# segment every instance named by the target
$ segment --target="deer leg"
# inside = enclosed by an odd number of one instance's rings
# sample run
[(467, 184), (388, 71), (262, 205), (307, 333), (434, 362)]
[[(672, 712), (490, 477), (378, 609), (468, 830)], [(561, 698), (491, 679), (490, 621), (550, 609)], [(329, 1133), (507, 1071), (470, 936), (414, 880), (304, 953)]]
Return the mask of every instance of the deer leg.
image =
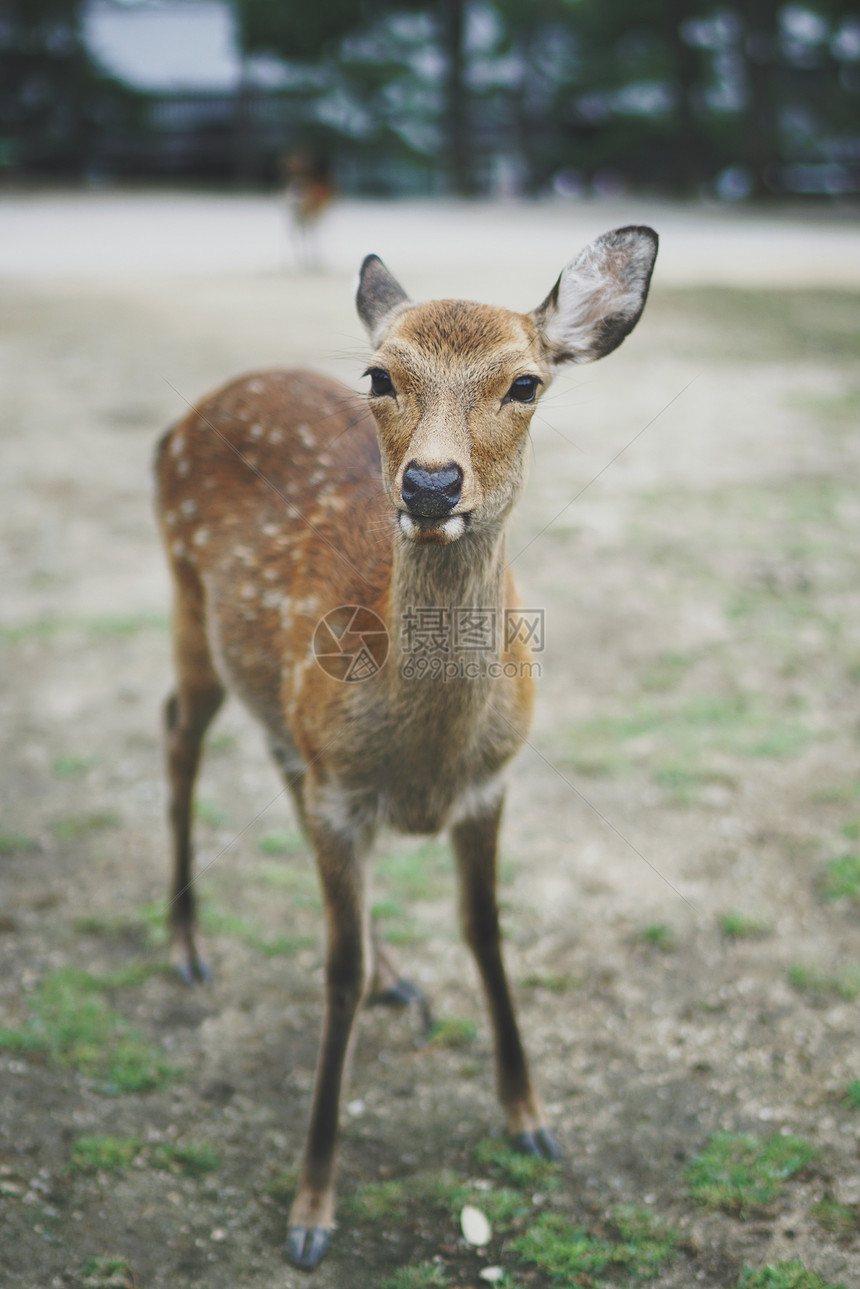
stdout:
[(339, 1103), (347, 1066), (354, 1021), (369, 983), (371, 957), (364, 894), (364, 875), (358, 846), (349, 838), (316, 822), (310, 810), (310, 831), (315, 844), (327, 917), (326, 991), (324, 1019), (309, 1126), (298, 1190), (288, 1218), (287, 1242), (289, 1259), (298, 1267), (309, 1270), (317, 1265), (327, 1250), (334, 1218), (334, 1195)]
[(521, 1152), (553, 1159), (559, 1158), (559, 1149), (547, 1125), (542, 1105), (532, 1086), (502, 955), (496, 892), (497, 842), (502, 803), (484, 817), (466, 819), (451, 828), (460, 879), (461, 918), (464, 937), (476, 960), (486, 995), (494, 1036), (497, 1089), (514, 1145)]
[(195, 932), (195, 903), (192, 872), (192, 813), (193, 793), (205, 732), (223, 702), (224, 689), (214, 670), (202, 623), (201, 601), (194, 597), (181, 598), (178, 594), (174, 623), (178, 687), (165, 704), (165, 717), (169, 790), (169, 818), (172, 838), (173, 872), (169, 911), (173, 961), (179, 975), (188, 984), (209, 980), (210, 974), (198, 951)]

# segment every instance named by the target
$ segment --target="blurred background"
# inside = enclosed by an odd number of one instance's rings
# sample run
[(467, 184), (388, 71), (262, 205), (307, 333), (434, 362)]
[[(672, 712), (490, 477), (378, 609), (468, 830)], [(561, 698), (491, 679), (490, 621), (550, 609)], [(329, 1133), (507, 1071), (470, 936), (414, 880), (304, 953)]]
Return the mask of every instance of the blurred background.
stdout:
[(615, 0), (320, 0), (315, 4), (246, 0), (5, 0), (0, 6), (0, 173), (7, 181), (76, 180), (93, 186), (138, 179), (272, 189), (301, 174), (346, 195), (617, 196), (625, 192), (709, 196), (724, 202), (781, 197), (841, 201), (860, 193), (860, 16), (846, 0), (781, 3), (777, 0)]

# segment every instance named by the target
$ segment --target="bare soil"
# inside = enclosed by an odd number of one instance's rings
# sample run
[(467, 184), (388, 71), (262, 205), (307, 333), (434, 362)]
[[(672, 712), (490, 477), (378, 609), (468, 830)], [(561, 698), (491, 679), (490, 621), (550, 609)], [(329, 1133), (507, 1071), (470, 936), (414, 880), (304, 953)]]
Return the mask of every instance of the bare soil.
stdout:
[[(623, 1203), (645, 1206), (679, 1229), (679, 1250), (654, 1283), (732, 1289), (743, 1268), (798, 1258), (833, 1284), (860, 1285), (860, 1112), (845, 1103), (845, 1088), (860, 1077), (860, 1013), (848, 978), (860, 965), (858, 903), (827, 896), (828, 864), (859, 849), (860, 443), (857, 433), (860, 290), (797, 282), (787, 258), (782, 285), (714, 284), (713, 266), (656, 283), (639, 330), (607, 361), (559, 378), (535, 419), (532, 476), (510, 545), (523, 600), (547, 615), (536, 727), (512, 774), (504, 836), (503, 889), (508, 958), (534, 1070), (565, 1153), (561, 1188), (549, 1200), (574, 1223), (593, 1230)], [(0, 1031), (26, 1029), (46, 978), (74, 967), (104, 979), (133, 964), (140, 970), (107, 989), (111, 1007), (182, 1071), (159, 1088), (109, 1095), (102, 1081), (35, 1048), (0, 1048), (0, 1286), (4, 1289), (83, 1285), (88, 1258), (122, 1258), (145, 1289), (253, 1289), (309, 1283), (284, 1260), (284, 1221), (307, 1118), (321, 1008), (322, 922), (308, 850), (279, 857), (271, 835), (296, 828), (255, 726), (235, 703), (217, 720), (200, 785), (199, 851), (214, 984), (193, 991), (149, 966), (165, 959), (149, 907), (164, 897), (167, 875), (159, 709), (171, 682), (166, 576), (150, 511), (151, 455), (157, 434), (209, 389), (241, 371), (278, 364), (317, 366), (357, 388), (365, 346), (351, 308), (352, 276), (336, 267), (318, 275), (260, 269), (135, 276), (132, 262), (124, 275), (10, 273), (0, 297), (2, 610), (0, 637)], [(421, 1045), (415, 1016), (370, 1010), (362, 1017), (342, 1127), (340, 1228), (314, 1286), (374, 1289), (398, 1269), (437, 1258), (452, 1287), (476, 1286), (481, 1268), (502, 1264), (518, 1285), (550, 1285), (498, 1236), (483, 1253), (467, 1248), (451, 1215), (419, 1198), (440, 1168), (463, 1180), (483, 1177), (472, 1151), (502, 1125), (493, 1093), (488, 1029), (474, 972), (457, 935), (453, 879), (444, 850), (385, 838), (375, 892), (405, 972), (428, 991), (438, 1017), (474, 1022), (460, 1046)], [(684, 1170), (717, 1131), (804, 1136), (818, 1153), (772, 1203), (745, 1215), (700, 1207), (692, 1200)], [(464, 294), (525, 308), (543, 298), (553, 279), (529, 275), (512, 244), (512, 299), (494, 242), (491, 255), (452, 270), (390, 265), (417, 294)], [(88, 1133), (140, 1138), (146, 1148), (128, 1169), (87, 1173), (71, 1166), (75, 1142)], [(198, 1177), (150, 1166), (155, 1145), (189, 1140), (213, 1147), (221, 1164)], [(380, 1221), (349, 1208), (348, 1196), (381, 1179), (402, 1182), (403, 1210)], [(819, 1220), (825, 1198), (844, 1204), (850, 1216), (836, 1235)], [(727, 913), (760, 923), (757, 935), (727, 936)], [(518, 237), (529, 212), (510, 215)], [(628, 1284), (621, 1270), (597, 1282)]]

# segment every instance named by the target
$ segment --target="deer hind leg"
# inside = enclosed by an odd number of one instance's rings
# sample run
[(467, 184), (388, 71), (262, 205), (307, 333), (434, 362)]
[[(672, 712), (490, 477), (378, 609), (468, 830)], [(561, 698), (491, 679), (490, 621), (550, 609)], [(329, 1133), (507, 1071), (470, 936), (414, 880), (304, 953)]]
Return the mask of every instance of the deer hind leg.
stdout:
[(327, 1250), (333, 1224), (338, 1116), (341, 1093), (345, 1080), (354, 1022), (369, 983), (371, 959), (362, 857), (369, 835), (357, 827), (351, 837), (320, 822), (308, 808), (309, 830), (316, 849), (327, 919), (326, 980), (325, 1012), (311, 1113), (298, 1191), (290, 1211), (287, 1234), (288, 1256), (296, 1266), (309, 1270), (317, 1265)]
[(520, 1151), (552, 1160), (560, 1158), (558, 1146), (547, 1125), (542, 1105), (532, 1086), (502, 955), (496, 893), (497, 841), (502, 803), (484, 817), (466, 819), (451, 828), (460, 879), (461, 917), (464, 937), (476, 960), (486, 995), (494, 1036), (497, 1089), (514, 1145)]
[[(393, 957), (383, 945), (377, 925), (371, 917), (370, 924), (370, 947), (372, 951), (372, 976), (366, 999), (368, 1006), (382, 1005), (398, 1008), (417, 1007), (425, 1033), (429, 1033), (434, 1023), (432, 1012), (426, 997), (420, 988), (402, 976)], [(270, 751), (280, 770), (291, 795), (299, 824), (306, 836), (310, 837), (304, 797), (304, 789), (307, 771), (298, 760), (297, 755), (272, 740)]]
[(175, 574), (176, 579), (173, 624), (177, 687), (165, 704), (165, 717), (169, 790), (169, 816), (172, 844), (173, 868), (169, 912), (173, 961), (179, 975), (188, 984), (209, 980), (209, 973), (199, 953), (196, 938), (195, 903), (192, 872), (192, 819), (193, 793), (205, 732), (223, 702), (225, 691), (215, 671), (205, 631), (203, 591), (196, 576), (184, 570)]

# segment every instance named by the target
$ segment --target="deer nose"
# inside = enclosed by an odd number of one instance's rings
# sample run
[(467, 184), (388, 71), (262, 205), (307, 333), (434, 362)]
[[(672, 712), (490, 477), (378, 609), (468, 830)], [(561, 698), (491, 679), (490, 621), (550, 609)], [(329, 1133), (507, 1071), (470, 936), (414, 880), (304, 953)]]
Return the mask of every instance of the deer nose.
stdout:
[(414, 459), (406, 468), (402, 481), (401, 494), (404, 505), (410, 514), (422, 517), (435, 518), (448, 514), (460, 501), (463, 479), (463, 471), (454, 461), (450, 462), (442, 468), (428, 471), (420, 467)]

